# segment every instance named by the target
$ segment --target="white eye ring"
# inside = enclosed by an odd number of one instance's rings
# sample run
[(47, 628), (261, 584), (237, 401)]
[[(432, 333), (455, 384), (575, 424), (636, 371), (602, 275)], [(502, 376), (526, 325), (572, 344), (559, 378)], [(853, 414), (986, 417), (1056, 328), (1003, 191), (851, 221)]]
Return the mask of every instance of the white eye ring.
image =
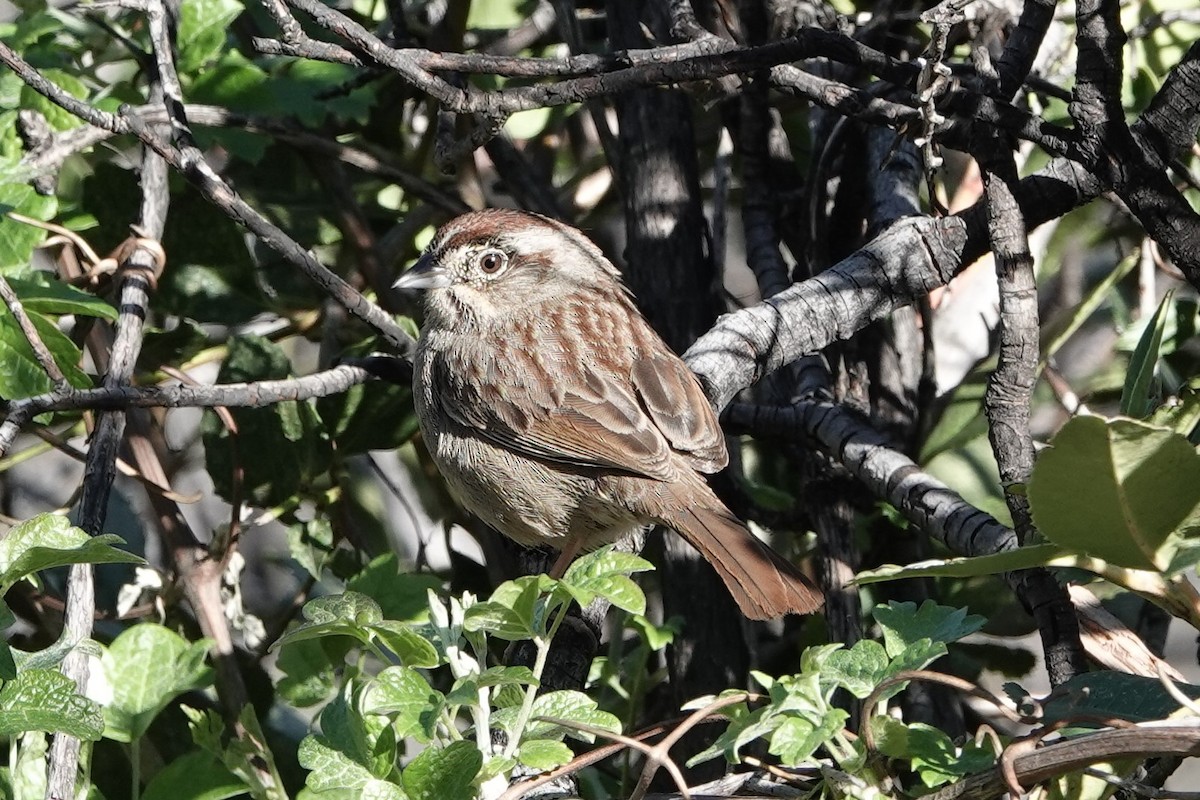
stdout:
[(508, 255), (502, 250), (492, 248), (482, 252), (478, 257), (477, 262), (480, 270), (486, 275), (495, 275), (502, 271), (508, 264)]

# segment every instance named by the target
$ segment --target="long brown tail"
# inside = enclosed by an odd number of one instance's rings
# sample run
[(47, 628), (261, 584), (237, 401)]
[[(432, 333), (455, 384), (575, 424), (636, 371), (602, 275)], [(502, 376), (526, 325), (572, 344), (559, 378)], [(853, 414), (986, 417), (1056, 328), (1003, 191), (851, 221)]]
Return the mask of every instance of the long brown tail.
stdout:
[(805, 614), (814, 612), (823, 606), (823, 595), (798, 568), (755, 537), (740, 520), (714, 498), (711, 502), (673, 511), (663, 522), (677, 531), (711, 563), (746, 617), (758, 620), (772, 619), (788, 613)]

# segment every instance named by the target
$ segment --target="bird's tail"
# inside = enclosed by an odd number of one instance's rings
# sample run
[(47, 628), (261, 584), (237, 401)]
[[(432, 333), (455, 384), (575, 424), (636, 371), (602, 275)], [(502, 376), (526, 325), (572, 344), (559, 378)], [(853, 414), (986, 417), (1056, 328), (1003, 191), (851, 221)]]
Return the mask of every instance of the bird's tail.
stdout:
[(681, 508), (661, 521), (676, 530), (712, 564), (746, 617), (758, 620), (775, 618), (788, 613), (801, 614), (813, 613), (823, 605), (823, 597), (820, 591), (798, 568), (753, 535), (739, 519), (713, 497), (710, 501)]

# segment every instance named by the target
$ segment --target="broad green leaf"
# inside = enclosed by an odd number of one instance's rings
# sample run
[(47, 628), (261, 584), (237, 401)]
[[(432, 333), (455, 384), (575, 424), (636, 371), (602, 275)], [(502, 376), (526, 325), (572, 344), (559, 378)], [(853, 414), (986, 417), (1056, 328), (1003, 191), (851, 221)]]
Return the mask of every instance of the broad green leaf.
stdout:
[(365, 644), (371, 641), (367, 626), (382, 622), (382, 613), (377, 602), (366, 596), (353, 591), (317, 598), (306, 603), (302, 611), (303, 621), (286, 631), (272, 647), (277, 647), (294, 642), (330, 636), (349, 636)]
[(189, 75), (214, 58), (224, 47), (230, 24), (238, 17), (243, 9), (242, 4), (236, 0), (190, 0), (181, 6), (177, 39), (179, 48), (178, 67), (181, 74)]
[(504, 130), (510, 136), (516, 139), (528, 139), (538, 136), (546, 127), (552, 117), (554, 110), (548, 107), (543, 107), (515, 113), (505, 121)]
[(142, 623), (127, 629), (116, 638), (103, 654), (101, 663), (113, 693), (112, 701), (105, 707), (106, 737), (129, 742), (142, 736), (158, 713), (179, 694), (205, 686), (211, 682), (212, 674), (205, 662), (210, 642), (206, 639), (191, 643), (169, 629), (153, 623)]
[(223, 800), (245, 794), (250, 787), (242, 780), (233, 774), (210, 753), (202, 751), (192, 751), (172, 760), (154, 776), (141, 795), (141, 800), (177, 800), (184, 797), (190, 800)]
[(1174, 432), (1123, 419), (1108, 421), (1095, 417), (1077, 417), (1069, 421), (1052, 440), (1052, 446), (1040, 453), (1028, 488), (1035, 524), (1048, 539), (1064, 548), (1099, 558), (1118, 566), (1139, 569), (1167, 569), (1183, 543), (1180, 537), (1195, 533), (1200, 526), (1200, 457), (1187, 439)]
[(927, 560), (903, 566), (897, 565), (886, 565), (870, 570), (865, 570), (855, 575), (851, 582), (860, 585), (917, 577), (970, 577), (999, 573), (1045, 565), (1065, 555), (1063, 548), (1052, 543), (1018, 548), (985, 556)]
[[(63, 131), (78, 127), (82, 124), (80, 119), (28, 86), (22, 86), (20, 100), (22, 108), (38, 111), (44, 116), (51, 127), (57, 131)], [(88, 99), (87, 85), (75, 75), (61, 69), (51, 67), (37, 70), (42, 77), (52, 82), (76, 99)]]
[(376, 778), (386, 778), (394, 767), (396, 744), (395, 731), (386, 717), (380, 715), (364, 713), (360, 710), (358, 682), (349, 682), (343, 689), (322, 711), (320, 717), (320, 727), (323, 743), (337, 750), (356, 763), (361, 765)]
[(873, 640), (864, 639), (856, 643), (852, 648), (835, 651), (830, 654), (822, 667), (822, 677), (845, 689), (858, 699), (866, 699), (888, 674), (889, 659), (883, 645)]
[(369, 796), (381, 800), (404, 800), (407, 796), (399, 786), (377, 779), (364, 767), (330, 746), (320, 737), (310, 735), (301, 742), (298, 755), (300, 765), (309, 771), (306, 780), (306, 786), (314, 792), (333, 792), (335, 797), (360, 798)]
[(73, 642), (61, 636), (57, 641), (42, 649), (28, 652), (17, 650), (12, 651), (15, 659), (18, 671), (23, 671), (33, 669), (59, 669), (63, 660), (74, 651), (79, 651), (90, 658), (100, 658), (103, 651), (101, 646), (93, 640), (89, 639)]
[(652, 564), (637, 556), (607, 547), (586, 555), (577, 560), (568, 568), (561, 581), (580, 605), (585, 608), (595, 597), (604, 598), (616, 606), (634, 614), (643, 614), (645, 610), (645, 597), (643, 591), (627, 576), (632, 573), (653, 570)]
[[(892, 661), (889, 665), (888, 677), (903, 671), (924, 669), (948, 652), (945, 642), (922, 638), (907, 644)], [(884, 692), (884, 697), (891, 697), (899, 691)]]
[(764, 707), (756, 709), (745, 715), (732, 719), (726, 729), (711, 747), (690, 759), (687, 763), (692, 766), (720, 755), (724, 755), (728, 763), (738, 763), (740, 759), (740, 749), (756, 739), (770, 736), (788, 720), (787, 716), (771, 713), (772, 710)]
[[(53, 389), (53, 383), (36, 358), (32, 348), (15, 320), (6, 308), (0, 307), (0, 397), (25, 398), (49, 392)], [(78, 367), (82, 351), (45, 316), (36, 312), (27, 310), (27, 315), (42, 342), (70, 384), (78, 389), (91, 387), (91, 379)]]
[(1131, 357), (1128, 373), (1122, 393), (1120, 405), (1121, 413), (1137, 418), (1146, 417), (1158, 403), (1158, 396), (1154, 383), (1165, 325), (1172, 303), (1173, 291), (1168, 291), (1146, 327)]
[(966, 609), (957, 609), (939, 605), (931, 600), (925, 600), (918, 610), (915, 603), (893, 601), (873, 609), (873, 614), (882, 627), (885, 647), (889, 656), (895, 658), (909, 645), (921, 639), (927, 639), (944, 643), (955, 641), (981, 629), (987, 621), (985, 617), (977, 615), (968, 615)]
[(78, 563), (145, 563), (143, 559), (113, 546), (125, 542), (114, 535), (88, 536), (82, 529), (72, 526), (67, 518), (50, 514), (41, 514), (14, 527), (0, 541), (0, 585), (7, 588), (25, 576), (46, 569)]
[[(531, 716), (533, 720), (526, 730), (522, 740), (541, 739), (561, 739), (566, 735), (590, 743), (595, 739), (592, 734), (569, 727), (569, 722), (577, 722), (619, 733), (621, 728), (620, 720), (612, 714), (599, 709), (596, 701), (581, 692), (570, 690), (560, 690), (539, 695), (534, 702)], [(504, 708), (493, 716), (494, 724), (512, 734), (517, 712), (517, 708)], [(540, 718), (549, 718), (556, 721), (545, 721)]]
[(332, 526), (327, 516), (318, 516), (308, 521), (294, 523), (286, 528), (290, 554), (313, 578), (319, 580), (325, 567), (336, 551)]
[[(1045, 723), (1049, 724), (1081, 716), (1087, 716), (1099, 719), (1120, 719), (1135, 723), (1160, 720), (1180, 710), (1180, 704), (1171, 697), (1158, 679), (1111, 671), (1079, 674), (1055, 689), (1053, 695), (1043, 701)], [(1200, 701), (1200, 686), (1176, 683), (1177, 687), (1187, 696)]]
[(821, 746), (844, 728), (849, 716), (844, 710), (833, 708), (817, 724), (803, 717), (789, 716), (772, 732), (769, 752), (779, 757), (785, 766), (797, 766), (807, 759)]
[(369, 84), (345, 93), (344, 88), (352, 83), (357, 71), (350, 66), (304, 59), (290, 62), (286, 68), (273, 74), (271, 87), (277, 97), (278, 106), (298, 116), (304, 124), (317, 128), (331, 116), (345, 120), (365, 121), (376, 100), (376, 88)]
[(961, 777), (988, 769), (995, 763), (995, 756), (992, 751), (969, 742), (961, 749), (955, 746), (949, 736), (937, 728), (921, 723), (908, 725), (886, 716), (875, 716), (870, 721), (879, 751), (892, 758), (909, 760), (927, 788), (933, 788)]
[(99, 705), (77, 693), (73, 682), (56, 670), (28, 670), (18, 675), (16, 679), (8, 682), (0, 690), (0, 736), (9, 737), (27, 731), (43, 731), (53, 733), (66, 733), (86, 741), (99, 740), (104, 730), (104, 719)]
[[(267, 506), (292, 503), (297, 495), (304, 496), (319, 479), (327, 474), (332, 458), (330, 444), (310, 401), (286, 401), (266, 407), (230, 409), (238, 428), (236, 446), (229, 441), (230, 434), (214, 412), (206, 412), (202, 426), (207, 467), (217, 491), (224, 497), (230, 497), (235, 464), (243, 469), (243, 489), (254, 502)], [(291, 363), (280, 346), (261, 336), (236, 336), (229, 341), (227, 356), (218, 373), (218, 383), (285, 379), (291, 376)]]
[(526, 742), (520, 746), (517, 757), (519, 762), (531, 768), (542, 772), (546, 772), (571, 761), (574, 757), (573, 751), (563, 742), (551, 740), (540, 739)]
[(308, 707), (328, 699), (333, 691), (337, 674), (334, 667), (335, 663), (341, 665), (343, 657), (351, 646), (343, 640), (340, 644), (329, 639), (311, 639), (304, 641), (295, 641), (288, 643), (280, 649), (276, 665), (284, 674), (276, 686), (277, 691), (291, 704), (298, 707)]
[[(895, 658), (889, 658), (884, 646), (873, 640), (861, 640), (848, 650), (843, 649), (830, 653), (822, 668), (821, 677), (825, 680), (841, 686), (860, 699), (866, 699), (887, 679), (904, 671), (921, 669), (947, 652), (944, 643), (925, 639), (920, 639), (908, 644)], [(901, 692), (907, 684), (898, 682), (882, 692), (879, 699), (885, 700)]]
[(35, 271), (23, 278), (10, 277), (8, 281), (27, 310), (48, 314), (68, 314), (97, 317), (115, 321), (118, 315), (116, 309), (109, 303), (61, 281), (55, 280), (46, 272)]
[(369, 596), (378, 603), (385, 619), (406, 622), (422, 622), (428, 617), (427, 592), (440, 590), (445, 582), (435, 574), (409, 572), (403, 569), (397, 556), (393, 552), (374, 558), (370, 563), (347, 582), (346, 589)]
[(398, 657), (401, 663), (407, 666), (431, 668), (440, 664), (440, 658), (432, 643), (406, 623), (389, 620), (384, 620), (365, 627), (385, 647)]
[(540, 633), (535, 616), (539, 593), (539, 582), (535, 576), (529, 576), (522, 580), (505, 582), (494, 591), (491, 599), (474, 605), (466, 611), (464, 625), (466, 631), (484, 631), (490, 636), (511, 641), (532, 638)]
[(392, 666), (381, 671), (364, 691), (361, 702), (362, 713), (393, 716), (398, 737), (413, 736), (426, 743), (431, 741), (434, 730), (445, 701), (443, 695), (431, 687), (427, 680), (414, 669), (401, 666)]
[[(270, 85), (271, 76), (260, 67), (250, 62), (238, 52), (226, 50), (219, 55), (217, 62), (206, 67), (191, 83), (188, 94), (189, 102), (222, 106), (233, 111), (242, 111), (262, 117), (279, 115)], [(197, 143), (204, 150), (218, 145), (232, 156), (255, 165), (259, 164), (272, 140), (264, 132), (229, 126), (195, 127)]]
[(419, 430), (410, 387), (385, 381), (374, 381), (354, 386), (345, 392), (317, 399), (317, 408), (341, 454), (348, 455), (378, 450), (394, 450), (411, 439)]
[(430, 747), (420, 753), (403, 771), (403, 783), (405, 791), (411, 800), (475, 800), (475, 780), (483, 762), (482, 754), (471, 742), (457, 741), (444, 748)]

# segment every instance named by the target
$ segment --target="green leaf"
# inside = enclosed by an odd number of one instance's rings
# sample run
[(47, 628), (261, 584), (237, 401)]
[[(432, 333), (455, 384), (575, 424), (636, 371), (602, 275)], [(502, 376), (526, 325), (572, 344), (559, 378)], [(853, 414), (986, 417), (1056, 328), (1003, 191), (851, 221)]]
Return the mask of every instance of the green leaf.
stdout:
[[(214, 412), (206, 412), (203, 424), (206, 464), (217, 491), (224, 497), (230, 497), (235, 464), (243, 468), (243, 489), (258, 503), (269, 507), (293, 502), (297, 495), (303, 496), (318, 479), (327, 473), (332, 459), (330, 446), (310, 401), (287, 401), (262, 408), (230, 409), (239, 430), (235, 446), (229, 440), (230, 434)], [(244, 382), (289, 378), (291, 371), (290, 362), (280, 346), (261, 336), (238, 336), (229, 341), (227, 356), (218, 374), (219, 383)]]
[[(80, 119), (57, 104), (26, 85), (21, 88), (20, 102), (22, 108), (39, 111), (55, 131), (63, 131), (79, 127), (81, 123)], [(57, 68), (45, 68), (37, 70), (44, 79), (52, 82), (76, 99), (88, 99), (87, 86), (76, 75)]]
[(272, 647), (277, 647), (290, 643), (331, 636), (349, 636), (365, 644), (372, 640), (367, 626), (382, 622), (382, 613), (377, 603), (367, 596), (354, 592), (346, 592), (340, 595), (331, 595), (310, 600), (302, 610), (303, 621), (286, 631)]
[(1194, 442), (1193, 434), (1200, 425), (1200, 395), (1194, 386), (1185, 386), (1180, 391), (1177, 402), (1164, 404), (1158, 407), (1145, 422), (1151, 426), (1170, 429)]
[(909, 760), (927, 788), (932, 788), (973, 773), (980, 772), (991, 767), (995, 761), (994, 752), (969, 741), (962, 749), (956, 747), (948, 735), (938, 729), (923, 723), (908, 725), (886, 716), (877, 716), (870, 720), (878, 751), (892, 758)]
[(444, 748), (430, 747), (423, 751), (403, 770), (403, 786), (411, 800), (475, 800), (474, 782), (483, 762), (482, 754), (471, 742), (457, 741)]
[(406, 666), (431, 668), (437, 666), (441, 661), (436, 649), (430, 642), (406, 623), (388, 620), (383, 621), (365, 626), (368, 631), (375, 636), (378, 641), (394, 654)]
[[(1181, 709), (1178, 701), (1171, 697), (1158, 679), (1110, 671), (1079, 674), (1055, 689), (1054, 693), (1043, 702), (1045, 724), (1051, 724), (1081, 716), (1103, 719), (1113, 718), (1135, 723), (1140, 723), (1163, 719)], [(1176, 682), (1177, 687), (1187, 696), (1194, 700), (1200, 700), (1200, 686)]]
[(477, 29), (486, 29), (507, 30), (516, 26), (528, 18), (528, 3), (524, 0), (490, 0), (485, 3), (472, 3), (470, 9), (466, 23), (468, 28)]
[(1040, 453), (1028, 488), (1035, 525), (1051, 541), (1071, 551), (1087, 554), (1125, 568), (1167, 570), (1184, 537), (1200, 528), (1200, 457), (1187, 439), (1174, 432), (1127, 420), (1106, 421), (1098, 417), (1082, 416), (1070, 420), (1051, 441), (1052, 446)]
[(109, 303), (70, 285), (54, 279), (48, 273), (36, 271), (24, 278), (9, 277), (8, 281), (27, 310), (47, 314), (69, 314), (96, 317), (116, 321), (118, 311)]
[(59, 201), (52, 197), (44, 197), (34, 191), (34, 187), (23, 184), (0, 184), (0, 272), (9, 273), (15, 269), (27, 270), (34, 255), (34, 249), (47, 237), (47, 231), (25, 222), (18, 222), (7, 214), (12, 210), (45, 223), (59, 211)]
[(394, 450), (410, 440), (419, 430), (410, 387), (384, 381), (375, 381), (354, 386), (345, 392), (317, 399), (317, 405), (321, 417), (327, 425), (340, 453), (348, 455), (377, 450)]
[(860, 572), (853, 577), (852, 583), (862, 585), (893, 580), (921, 577), (972, 577), (999, 573), (1045, 565), (1064, 555), (1063, 547), (1051, 544), (1044, 544), (1017, 548), (985, 556), (944, 559), (933, 559), (904, 566), (888, 565)]
[(12, 650), (7, 641), (0, 641), (0, 680), (7, 681), (14, 679), (17, 675), (17, 668), (13, 656)]
[[(895, 656), (889, 665), (888, 677), (903, 671), (924, 669), (937, 659), (948, 653), (945, 642), (922, 638), (908, 644)], [(889, 691), (884, 693), (883, 697), (890, 697), (898, 693), (899, 689), (895, 691)]]
[[(597, 702), (581, 692), (570, 690), (561, 690), (541, 694), (535, 699), (532, 711), (532, 721), (524, 733), (523, 740), (542, 739), (562, 739), (566, 734), (585, 742), (593, 742), (595, 736), (562, 723), (576, 722), (619, 733), (621, 729), (620, 719), (610, 713), (599, 710)], [(494, 724), (507, 731), (511, 736), (514, 732), (512, 727), (516, 720), (518, 708), (504, 708), (493, 715)], [(541, 718), (552, 718), (553, 722)]]
[(541, 772), (546, 772), (571, 761), (574, 757), (573, 751), (563, 742), (542, 739), (529, 741), (522, 744), (518, 751), (518, 758), (519, 762), (531, 768)]
[(294, 706), (308, 707), (328, 699), (334, 689), (337, 674), (333, 664), (341, 665), (343, 656), (350, 650), (350, 644), (344, 640), (338, 642), (328, 639), (313, 639), (288, 643), (280, 649), (276, 666), (285, 674), (276, 687), (281, 696)]
[(293, 61), (272, 76), (272, 89), (278, 98), (277, 105), (300, 118), (302, 124), (317, 128), (331, 116), (347, 120), (365, 121), (376, 100), (376, 91), (373, 85), (360, 86), (346, 93), (345, 86), (354, 85), (355, 69), (349, 66), (305, 59)]
[(179, 48), (178, 69), (181, 74), (190, 74), (218, 55), (224, 47), (230, 24), (239, 16), (243, 9), (242, 4), (236, 0), (190, 0), (181, 6), (177, 39)]
[(1137, 418), (1146, 417), (1158, 403), (1158, 394), (1154, 382), (1165, 324), (1172, 304), (1173, 290), (1167, 292), (1147, 326), (1132, 355), (1127, 376), (1122, 393), (1120, 407), (1122, 413)]
[(434, 730), (445, 701), (443, 695), (431, 687), (427, 680), (412, 668), (396, 666), (383, 669), (366, 688), (362, 698), (362, 708), (364, 713), (393, 716), (398, 737), (413, 736), (426, 743), (432, 740)]
[(540, 579), (536, 576), (526, 576), (514, 581), (507, 581), (498, 586), (489, 600), (472, 606), (465, 612), (464, 629), (471, 632), (484, 631), (490, 636), (507, 640), (531, 639), (542, 633), (538, 617), (540, 590)]
[(849, 716), (843, 709), (830, 709), (819, 722), (815, 723), (808, 718), (789, 716), (771, 733), (770, 753), (779, 757), (784, 766), (797, 766), (806, 760), (821, 746), (844, 728)]
[(10, 792), (7, 796), (19, 800), (26, 798), (43, 798), (47, 792), (47, 769), (49, 745), (49, 736), (43, 732), (38, 731), (26, 733), (20, 736), (17, 763), (9, 767), (9, 776), (11, 780)]
[(385, 619), (412, 622), (424, 621), (428, 615), (427, 595), (430, 590), (439, 591), (445, 582), (436, 575), (428, 573), (415, 573), (404, 571), (396, 554), (388, 553), (375, 558), (346, 584), (347, 589), (369, 596), (378, 603)]
[(321, 711), (320, 726), (322, 742), (344, 754), (348, 758), (364, 767), (375, 778), (386, 778), (394, 769), (396, 745), (395, 730), (384, 716), (364, 713), (360, 709), (360, 683), (352, 681)]
[(306, 522), (298, 522), (287, 527), (289, 550), (293, 558), (315, 579), (319, 580), (324, 569), (336, 551), (332, 526), (327, 516), (322, 515)]
[(77, 693), (73, 682), (56, 670), (29, 670), (19, 674), (16, 679), (8, 682), (0, 690), (0, 736), (10, 737), (26, 731), (40, 731), (69, 734), (85, 741), (99, 740), (104, 730), (104, 719), (99, 705)]
[[(32, 348), (16, 321), (6, 308), (0, 307), (0, 396), (8, 398), (25, 398), (52, 391), (53, 383), (37, 360)], [(36, 312), (27, 311), (27, 315), (42, 342), (70, 384), (77, 388), (89, 388), (92, 382), (79, 366), (81, 355), (79, 348), (46, 317)]]
[(139, 557), (115, 548), (114, 544), (125, 544), (120, 538), (112, 535), (88, 536), (82, 529), (72, 526), (65, 517), (49, 514), (41, 514), (12, 528), (0, 542), (0, 585), (6, 589), (25, 576), (45, 569), (79, 563), (124, 563), (139, 564), (146, 563)]
[(127, 743), (142, 736), (158, 713), (179, 694), (208, 685), (213, 676), (205, 661), (210, 643), (207, 639), (191, 643), (169, 629), (153, 623), (142, 623), (127, 629), (116, 638), (103, 654), (101, 664), (113, 693), (111, 702), (105, 707), (106, 737)]
[(473, 704), (478, 702), (478, 691), (482, 688), (497, 686), (511, 686), (522, 687), (539, 685), (532, 671), (527, 667), (494, 666), (479, 674), (466, 676), (455, 681), (451, 691), (446, 697), (447, 703), (455, 705)]
[(225, 724), (214, 711), (200, 711), (184, 705), (179, 706), (186, 717), (196, 745), (220, 760), (231, 773), (241, 779), (249, 788), (251, 796), (268, 800), (286, 800), (282, 790), (282, 781), (252, 704), (246, 704), (239, 715), (238, 722), (246, 736), (229, 738), (225, 744)]
[(645, 610), (645, 597), (643, 591), (627, 576), (632, 573), (648, 571), (654, 569), (651, 564), (638, 556), (606, 547), (579, 558), (567, 570), (561, 581), (581, 607), (585, 607), (596, 597), (604, 598), (616, 606), (634, 614), (643, 614)]
[(940, 454), (959, 448), (971, 441), (985, 435), (987, 431), (987, 418), (983, 413), (982, 404), (991, 370), (976, 369), (969, 374), (952, 392), (935, 425), (923, 444), (919, 460), (921, 464), (927, 464)]
[(301, 742), (298, 755), (300, 765), (309, 771), (306, 780), (306, 787), (317, 793), (331, 792), (333, 797), (358, 798), (372, 797), (381, 800), (405, 800), (406, 795), (399, 786), (376, 778), (364, 767), (324, 742), (322, 738), (310, 735)]
[(822, 668), (822, 677), (845, 689), (858, 699), (866, 699), (887, 675), (890, 661), (883, 645), (873, 640), (864, 639), (856, 643), (852, 648), (839, 650), (829, 654)]
[(931, 600), (925, 600), (918, 610), (915, 603), (893, 601), (875, 608), (872, 613), (880, 624), (883, 632), (885, 648), (889, 656), (894, 658), (911, 644), (921, 639), (929, 639), (936, 642), (948, 643), (962, 638), (981, 629), (987, 621), (985, 617), (977, 615), (968, 615), (966, 609), (957, 609), (939, 605)]
[(141, 795), (141, 800), (176, 800), (181, 797), (190, 800), (223, 800), (245, 794), (249, 788), (248, 784), (233, 774), (210, 753), (202, 751), (192, 751), (172, 760), (154, 776)]

